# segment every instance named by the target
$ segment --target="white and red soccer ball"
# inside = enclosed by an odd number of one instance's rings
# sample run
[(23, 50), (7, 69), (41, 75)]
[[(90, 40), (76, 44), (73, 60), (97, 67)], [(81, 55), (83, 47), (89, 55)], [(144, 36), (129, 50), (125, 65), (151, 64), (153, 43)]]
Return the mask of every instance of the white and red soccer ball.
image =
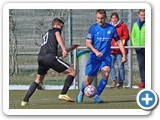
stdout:
[(84, 94), (88, 97), (94, 97), (96, 94), (96, 90), (95, 86), (91, 85), (88, 85), (84, 90)]

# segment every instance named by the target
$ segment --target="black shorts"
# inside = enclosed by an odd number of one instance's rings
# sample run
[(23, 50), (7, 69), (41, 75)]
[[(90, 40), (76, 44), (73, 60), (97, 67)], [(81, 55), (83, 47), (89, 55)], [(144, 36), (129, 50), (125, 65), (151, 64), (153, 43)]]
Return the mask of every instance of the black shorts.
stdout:
[(47, 72), (50, 68), (60, 73), (63, 72), (70, 67), (69, 64), (68, 64), (62, 60), (57, 57), (50, 56), (48, 55), (47, 57), (47, 55), (42, 59), (38, 60), (38, 73), (39, 75), (43, 75), (47, 74)]

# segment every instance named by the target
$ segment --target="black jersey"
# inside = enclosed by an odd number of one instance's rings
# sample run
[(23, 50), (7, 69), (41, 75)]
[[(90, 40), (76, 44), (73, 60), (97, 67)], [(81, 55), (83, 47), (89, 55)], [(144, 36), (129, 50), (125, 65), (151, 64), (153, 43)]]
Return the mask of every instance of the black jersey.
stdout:
[(47, 54), (51, 54), (51, 56), (56, 57), (57, 56), (58, 48), (58, 42), (56, 38), (55, 32), (59, 31), (61, 34), (61, 29), (57, 28), (53, 28), (49, 29), (47, 33), (43, 36), (43, 40), (41, 46), (40, 53), (39, 51), (38, 59), (43, 59), (43, 57)]

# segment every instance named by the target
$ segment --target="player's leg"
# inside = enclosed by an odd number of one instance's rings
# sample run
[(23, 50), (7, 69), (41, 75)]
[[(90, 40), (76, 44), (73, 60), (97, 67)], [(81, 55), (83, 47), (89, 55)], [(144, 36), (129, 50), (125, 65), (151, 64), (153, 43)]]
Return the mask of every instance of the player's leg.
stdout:
[(117, 87), (119, 88), (123, 88), (123, 83), (125, 79), (125, 71), (124, 62), (121, 62), (122, 58), (122, 54), (117, 54), (116, 60), (117, 60), (118, 67), (118, 71), (119, 77), (118, 76), (119, 80), (119, 83)]
[(59, 100), (65, 100), (69, 102), (74, 102), (74, 100), (67, 95), (68, 90), (73, 82), (74, 79), (76, 75), (76, 70), (71, 67), (70, 66), (70, 65), (65, 62), (57, 57), (56, 58), (52, 63), (52, 67), (51, 68), (60, 73), (62, 72), (68, 75), (66, 79), (65, 80), (64, 85), (59, 96), (58, 95)]
[(62, 89), (60, 96), (59, 94), (59, 99), (62, 100), (67, 100), (69, 102), (74, 102), (74, 100), (67, 95), (68, 90), (73, 82), (74, 79), (76, 75), (76, 70), (71, 67), (68, 68), (68, 69), (63, 72), (68, 75), (66, 79), (65, 80), (64, 85)]
[(42, 82), (37, 86), (37, 90), (45, 90), (45, 85), (44, 87), (43, 82)]
[(101, 62), (101, 64), (100, 69), (102, 74), (102, 78), (97, 87), (97, 91), (96, 94), (93, 99), (93, 103), (101, 103), (104, 101), (99, 98), (99, 97), (106, 86), (108, 82), (109, 73), (110, 73), (111, 62), (111, 58), (109, 57), (107, 58)]
[(143, 49), (136, 49), (138, 63), (139, 69), (140, 74), (141, 82), (138, 87), (141, 88), (145, 88), (145, 48), (141, 48)]
[(66, 94), (69, 88), (73, 82), (74, 79), (76, 75), (76, 70), (71, 67), (68, 68), (68, 69), (63, 72), (68, 75), (66, 79), (65, 78), (64, 86), (61, 92), (61, 94)]
[(83, 84), (81, 90), (82, 93), (84, 93), (84, 90), (86, 86), (91, 85), (93, 80), (95, 76), (85, 76), (85, 80), (81, 83)]
[(90, 84), (92, 83), (94, 76), (96, 76), (99, 70), (99, 68), (100, 64), (98, 60), (95, 60), (91, 58), (89, 58), (87, 64), (86, 63), (85, 74), (86, 76), (84, 81), (82, 83), (80, 91), (77, 97), (77, 100), (80, 104), (83, 100), (84, 92), (85, 87)]
[(85, 79), (82, 83), (80, 91), (77, 98), (77, 102), (81, 103), (83, 100), (84, 95), (84, 91), (85, 87), (91, 84), (93, 80), (94, 76), (85, 76)]
[(112, 80), (112, 85), (111, 83), (110, 88), (112, 88), (116, 87), (117, 83), (118, 84), (116, 72), (114, 65), (116, 60), (117, 55), (115, 54), (111, 54), (111, 69), (110, 73)]
[(29, 100), (29, 99), (35, 91), (39, 83), (41, 83), (42, 80), (43, 82), (43, 80), (45, 76), (46, 75), (41, 75), (37, 74), (37, 76), (36, 80), (32, 83), (27, 92), (22, 102), (21, 101), (21, 106), (26, 106), (28, 104)]
[(32, 83), (27, 92), (21, 104), (21, 106), (26, 106), (28, 104), (29, 100), (29, 99), (35, 91), (37, 87), (43, 80), (45, 76), (45, 75), (47, 72), (49, 68), (45, 66), (44, 67), (44, 63), (43, 60), (39, 60), (38, 63), (39, 67), (38, 65), (38, 70), (37, 77), (33, 83)]
[(106, 86), (108, 82), (109, 73), (110, 71), (110, 67), (106, 66), (101, 69), (102, 77), (102, 78), (97, 87), (97, 91), (96, 94), (93, 99), (93, 103), (101, 103), (104, 101), (99, 98), (99, 97)]

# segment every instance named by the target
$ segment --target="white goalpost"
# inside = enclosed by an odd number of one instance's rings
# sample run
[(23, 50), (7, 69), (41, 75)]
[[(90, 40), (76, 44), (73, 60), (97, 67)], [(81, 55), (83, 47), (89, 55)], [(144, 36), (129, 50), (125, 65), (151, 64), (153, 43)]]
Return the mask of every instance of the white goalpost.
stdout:
[[(87, 53), (87, 49), (89, 54), (89, 50), (86, 47), (78, 47), (78, 48), (74, 50), (74, 69), (77, 69), (78, 73), (77, 71), (77, 76), (75, 80), (74, 81), (74, 88), (75, 90), (79, 86), (79, 82), (80, 83), (84, 80), (85, 76), (85, 70), (84, 68), (88, 58), (87, 55), (84, 55)], [(132, 88), (134, 87), (132, 83), (133, 83), (133, 71), (135, 68), (138, 69), (138, 66), (134, 66), (134, 69), (133, 66), (133, 57), (136, 57), (132, 55), (135, 55), (135, 53), (133, 53), (132, 49), (139, 48), (145, 48), (145, 46), (125, 46), (125, 48), (128, 48), (127, 63), (124, 64), (126, 64), (125, 66), (125, 70), (126, 68), (128, 72), (125, 74), (128, 74), (128, 78), (126, 78), (127, 80), (127, 85), (123, 87), (126, 88)], [(77, 61), (77, 52), (80, 51), (86, 51), (86, 52), (82, 53), (84, 52), (82, 52), (81, 59), (80, 59), (78, 63)], [(96, 86), (97, 86), (97, 79), (95, 79), (93, 84)], [(111, 49), (114, 49), (119, 48), (119, 47), (112, 46)], [(108, 87), (108, 86), (109, 85), (105, 86)], [(81, 67), (78, 67), (79, 66)]]

